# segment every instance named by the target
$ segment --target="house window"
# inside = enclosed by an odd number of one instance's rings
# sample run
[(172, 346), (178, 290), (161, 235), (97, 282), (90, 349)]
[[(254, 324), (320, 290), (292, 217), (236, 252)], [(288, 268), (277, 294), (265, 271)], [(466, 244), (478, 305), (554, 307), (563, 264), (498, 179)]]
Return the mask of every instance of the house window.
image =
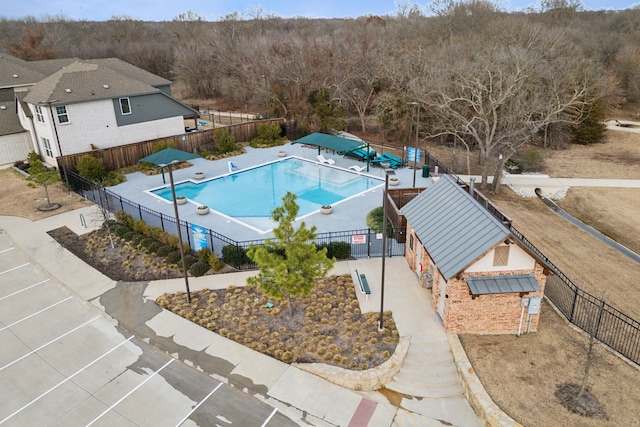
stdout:
[(122, 115), (126, 115), (131, 114), (131, 110), (129, 98), (128, 97), (124, 98), (119, 98), (121, 110)]
[(50, 142), (47, 138), (41, 137), (43, 147), (45, 151), (46, 156), (52, 158), (54, 157), (53, 154), (51, 147)]
[(410, 237), (409, 242), (409, 246), (412, 251), (414, 248), (414, 241), (413, 234), (411, 234)]
[(69, 121), (68, 115), (67, 113), (66, 106), (56, 106), (56, 113), (58, 117), (58, 122), (62, 124), (64, 123), (68, 123)]
[(494, 253), (493, 266), (508, 266), (509, 252), (510, 246), (499, 246), (495, 248)]
[(35, 109), (37, 121), (43, 123), (44, 123), (44, 116), (41, 107), (37, 105), (35, 105)]

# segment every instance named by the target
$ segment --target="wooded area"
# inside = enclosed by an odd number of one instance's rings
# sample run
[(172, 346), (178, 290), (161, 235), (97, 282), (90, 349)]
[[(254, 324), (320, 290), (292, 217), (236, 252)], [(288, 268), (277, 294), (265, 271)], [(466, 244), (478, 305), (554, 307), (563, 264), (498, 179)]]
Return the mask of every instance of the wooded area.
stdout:
[(525, 13), (506, 13), (494, 2), (442, 0), (434, 3), (429, 17), (415, 4), (399, 0), (396, 15), (324, 20), (300, 18), (286, 19), (271, 16), (231, 14), (215, 22), (207, 22), (196, 12), (188, 11), (166, 22), (143, 22), (122, 15), (105, 22), (74, 21), (59, 17), (0, 20), (0, 37), (7, 52), (25, 59), (116, 57), (179, 83), (184, 92), (176, 95), (193, 101), (214, 99), (228, 109), (257, 112), (265, 117), (282, 117), (297, 124), (300, 130), (352, 129), (410, 145), (420, 145), (426, 138), (435, 139), (478, 154), (483, 176), (494, 174), (524, 145), (533, 143), (556, 149), (569, 142), (588, 143), (599, 141), (604, 130), (601, 124), (608, 112), (621, 107), (635, 111), (640, 102), (640, 8), (618, 11), (582, 11), (579, 1), (567, 0), (541, 1), (540, 6)]

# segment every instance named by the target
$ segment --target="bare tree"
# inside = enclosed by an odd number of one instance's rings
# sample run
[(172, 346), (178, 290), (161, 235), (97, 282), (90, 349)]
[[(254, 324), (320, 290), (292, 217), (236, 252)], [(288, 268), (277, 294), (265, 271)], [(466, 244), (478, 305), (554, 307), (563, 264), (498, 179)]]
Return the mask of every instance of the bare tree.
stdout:
[(568, 60), (560, 55), (562, 46), (556, 38), (546, 39), (538, 34), (533, 34), (522, 43), (503, 46), (476, 44), (446, 45), (447, 52), (439, 55), (446, 61), (430, 65), (424, 76), (413, 81), (412, 89), (434, 117), (440, 134), (447, 134), (477, 149), (482, 170), (482, 185), (486, 186), (488, 175), (493, 174), (492, 191), (498, 191), (504, 164), (523, 146), (532, 140), (540, 130), (553, 123), (564, 123), (575, 124), (584, 119), (593, 100), (588, 96), (594, 80), (593, 71), (583, 59)]

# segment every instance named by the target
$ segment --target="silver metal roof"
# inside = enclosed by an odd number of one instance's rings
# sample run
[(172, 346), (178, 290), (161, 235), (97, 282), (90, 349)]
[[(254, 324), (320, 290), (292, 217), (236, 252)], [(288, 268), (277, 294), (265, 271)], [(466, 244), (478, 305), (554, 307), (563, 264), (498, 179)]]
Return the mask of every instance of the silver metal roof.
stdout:
[(446, 280), (456, 275), (512, 233), (488, 211), (478, 203), (449, 175), (443, 175), (441, 178), (403, 207), (401, 211)]
[(521, 274), (519, 275), (487, 276), (467, 277), (467, 282), (473, 295), (506, 293), (536, 292), (541, 290), (533, 274)]

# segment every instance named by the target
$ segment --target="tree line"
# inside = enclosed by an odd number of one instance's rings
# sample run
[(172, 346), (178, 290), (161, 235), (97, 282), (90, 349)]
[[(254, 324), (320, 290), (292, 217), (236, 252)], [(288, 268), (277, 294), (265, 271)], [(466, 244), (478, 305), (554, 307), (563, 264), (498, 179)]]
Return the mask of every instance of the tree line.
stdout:
[(7, 52), (26, 59), (118, 57), (151, 72), (181, 83), (185, 99), (214, 100), (272, 117), (283, 117), (308, 131), (346, 128), (409, 144), (418, 127), (419, 140), (435, 139), (478, 154), (483, 176), (498, 175), (502, 165), (526, 144), (535, 143), (548, 148), (559, 148), (568, 142), (589, 143), (600, 141), (604, 130), (601, 123), (610, 111), (623, 107), (633, 112), (640, 103), (640, 8), (617, 11), (584, 11), (578, 0), (541, 0), (539, 5), (525, 12), (506, 12), (496, 3), (483, 0), (437, 0), (428, 14), (416, 4), (398, 0), (396, 15), (335, 19), (281, 18), (264, 14), (261, 9), (227, 15), (212, 23), (190, 10), (166, 22), (144, 22), (123, 15), (104, 22), (76, 21), (58, 17), (0, 20), (0, 37)]

